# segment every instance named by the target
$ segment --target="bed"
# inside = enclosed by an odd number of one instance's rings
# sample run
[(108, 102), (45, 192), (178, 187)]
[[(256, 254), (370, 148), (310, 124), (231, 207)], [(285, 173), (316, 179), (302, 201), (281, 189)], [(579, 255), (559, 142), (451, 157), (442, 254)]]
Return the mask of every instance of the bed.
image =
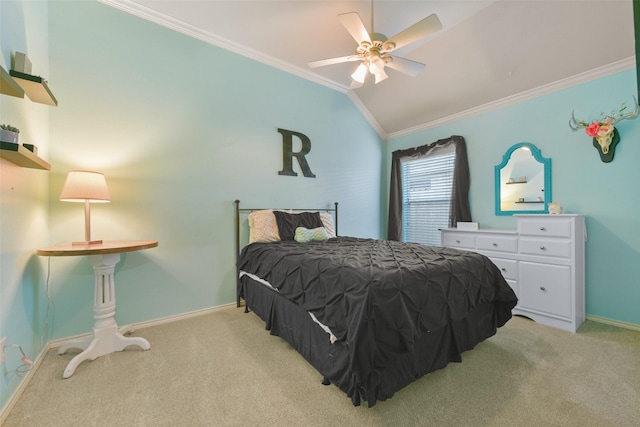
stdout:
[[(511, 311), (517, 302), (516, 296), (495, 265), (484, 255), (442, 247), (430, 247), (417, 244), (339, 236), (337, 232), (338, 207), (305, 212), (241, 208), (236, 200), (236, 237), (238, 306), (244, 300), (246, 313), (251, 311), (260, 317), (271, 334), (281, 337), (300, 353), (323, 377), (322, 384), (333, 384), (345, 392), (356, 407), (364, 400), (369, 407), (392, 397), (396, 392), (427, 373), (443, 368), (450, 362), (461, 362), (461, 354), (491, 336), (511, 318)], [(248, 212), (249, 244), (240, 248), (240, 215)]]

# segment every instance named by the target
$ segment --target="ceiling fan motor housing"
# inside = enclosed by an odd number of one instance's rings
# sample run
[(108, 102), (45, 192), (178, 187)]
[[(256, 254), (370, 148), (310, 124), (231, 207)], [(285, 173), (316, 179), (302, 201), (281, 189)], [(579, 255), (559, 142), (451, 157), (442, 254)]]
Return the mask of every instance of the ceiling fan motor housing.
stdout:
[(395, 44), (392, 42), (387, 42), (387, 38), (384, 34), (378, 33), (370, 33), (371, 42), (367, 41), (363, 41), (358, 45), (356, 49), (356, 54), (363, 55), (369, 52), (379, 55), (383, 54), (392, 50), (395, 48)]

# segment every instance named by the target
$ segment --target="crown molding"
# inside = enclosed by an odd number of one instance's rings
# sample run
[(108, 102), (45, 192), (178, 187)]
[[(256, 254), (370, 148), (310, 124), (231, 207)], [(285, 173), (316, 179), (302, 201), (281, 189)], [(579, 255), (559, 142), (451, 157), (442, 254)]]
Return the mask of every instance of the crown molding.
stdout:
[(349, 98), (364, 117), (374, 129), (377, 134), (385, 141), (387, 141), (387, 135), (382, 127), (375, 118), (365, 106), (360, 99), (355, 93), (354, 91), (349, 91), (347, 94)]
[(476, 107), (418, 125), (388, 134), (354, 92), (350, 88), (321, 77), (301, 67), (295, 66), (232, 41), (215, 35), (183, 21), (168, 16), (130, 0), (97, 0), (102, 3), (162, 26), (259, 62), (348, 95), (350, 99), (381, 138), (388, 141), (423, 131), (518, 103), (633, 68), (637, 65), (634, 56), (579, 74)]
[(131, 0), (98, 0), (99, 2), (167, 28), (205, 42), (273, 67), (337, 91), (343, 93), (348, 93), (349, 88), (319, 76), (307, 70), (249, 48), (245, 46), (203, 30), (200, 28), (164, 14), (142, 5)]
[(482, 114), (531, 99), (585, 83), (630, 69), (635, 68), (636, 64), (634, 56), (628, 58), (572, 76), (529, 90), (525, 91), (463, 111), (409, 128), (388, 134), (386, 140), (390, 140), (409, 135), (446, 124)]

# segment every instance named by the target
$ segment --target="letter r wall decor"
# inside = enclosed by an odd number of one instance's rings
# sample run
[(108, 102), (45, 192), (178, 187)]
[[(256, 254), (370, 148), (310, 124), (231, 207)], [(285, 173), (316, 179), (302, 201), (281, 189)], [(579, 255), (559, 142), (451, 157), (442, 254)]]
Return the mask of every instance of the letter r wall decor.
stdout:
[[(311, 141), (307, 136), (301, 133), (294, 131), (278, 128), (277, 131), (282, 135), (283, 149), (283, 169), (277, 173), (280, 175), (293, 176), (297, 176), (297, 173), (293, 171), (293, 158), (295, 157), (299, 164), (304, 176), (313, 178), (317, 177), (312, 172), (305, 157), (311, 151)], [(297, 152), (293, 152), (293, 136), (296, 136), (301, 142), (301, 149)]]

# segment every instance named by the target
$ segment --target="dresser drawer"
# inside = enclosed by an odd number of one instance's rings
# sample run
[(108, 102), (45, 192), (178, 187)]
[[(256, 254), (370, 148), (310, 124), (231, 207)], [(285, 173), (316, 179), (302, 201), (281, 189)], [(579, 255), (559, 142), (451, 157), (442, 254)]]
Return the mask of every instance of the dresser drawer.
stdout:
[(520, 237), (520, 253), (524, 254), (550, 256), (556, 257), (571, 258), (571, 253), (572, 243), (570, 240), (558, 239), (547, 239), (524, 237)]
[(520, 296), (519, 305), (526, 308), (564, 317), (571, 317), (572, 313), (571, 302), (571, 268), (568, 266), (562, 266), (533, 263), (521, 261), (519, 267), (519, 280), (518, 280)]
[(514, 236), (481, 235), (480, 235), (478, 235), (476, 243), (478, 250), (486, 250), (506, 252), (514, 253), (517, 252), (517, 238)]
[(518, 272), (517, 267), (518, 262), (514, 260), (509, 260), (498, 258), (490, 257), (491, 261), (499, 268), (502, 274), (505, 279), (517, 280), (518, 276)]
[(522, 235), (557, 237), (563, 237), (568, 238), (572, 237), (572, 233), (573, 219), (559, 217), (547, 218), (536, 217), (532, 218), (518, 218), (518, 232)]
[(451, 233), (447, 232), (443, 233), (442, 242), (443, 246), (458, 248), (475, 249), (475, 235), (471, 234), (459, 233)]

